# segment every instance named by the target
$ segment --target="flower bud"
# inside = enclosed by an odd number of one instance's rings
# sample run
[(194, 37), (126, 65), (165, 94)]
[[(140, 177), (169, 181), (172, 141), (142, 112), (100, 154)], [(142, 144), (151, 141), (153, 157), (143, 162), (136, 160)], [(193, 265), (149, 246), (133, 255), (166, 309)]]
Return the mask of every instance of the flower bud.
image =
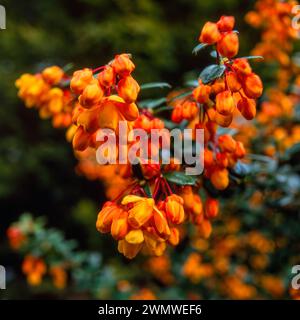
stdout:
[(96, 223), (96, 227), (99, 232), (104, 233), (110, 232), (113, 219), (116, 215), (119, 215), (120, 210), (115, 203), (111, 202), (112, 201), (107, 201), (104, 205), (100, 212), (99, 211)]
[(193, 95), (196, 100), (200, 103), (205, 103), (209, 100), (209, 96), (211, 92), (211, 87), (207, 85), (202, 84), (202, 82), (201, 82), (198, 87), (193, 90)]
[(159, 210), (159, 209), (155, 207), (153, 213), (154, 223), (157, 231), (161, 237), (166, 238), (170, 236), (170, 229), (166, 218), (162, 210)]
[(127, 235), (128, 229), (128, 223), (127, 221), (128, 217), (128, 213), (125, 211), (121, 209), (120, 209), (119, 213), (114, 216), (111, 226), (111, 235), (112, 235), (114, 239), (118, 240), (122, 239)]
[(72, 91), (76, 94), (81, 94), (85, 88), (93, 79), (93, 73), (91, 69), (86, 68), (82, 70), (75, 71), (72, 78), (70, 82), (70, 87)]
[(126, 258), (131, 259), (133, 259), (138, 253), (141, 249), (142, 248), (142, 244), (131, 244), (129, 243), (125, 240), (119, 240), (118, 243), (118, 251), (123, 254)]
[(180, 234), (178, 229), (174, 227), (172, 228), (170, 228), (170, 238), (169, 236), (168, 241), (171, 245), (175, 246), (178, 245), (180, 238)]
[(212, 227), (210, 221), (206, 219), (204, 219), (200, 225), (198, 225), (197, 229), (200, 236), (206, 239), (208, 239), (210, 236), (212, 231)]
[(256, 113), (256, 102), (254, 99), (242, 98), (243, 99), (239, 100), (237, 107), (238, 109), (246, 120), (251, 120), (255, 117)]
[(252, 73), (248, 75), (243, 79), (243, 87), (244, 91), (248, 98), (250, 98), (254, 99), (258, 98), (262, 95), (263, 89), (263, 85), (261, 80), (259, 76), (253, 73)]
[(166, 213), (171, 222), (175, 224), (179, 224), (183, 222), (184, 218), (184, 212), (183, 203), (184, 203), (183, 199), (179, 196), (175, 194), (171, 194), (173, 195), (167, 197), (165, 201), (165, 207)]
[(197, 102), (187, 101), (183, 103), (182, 108), (182, 115), (183, 119), (191, 120), (197, 115), (198, 111)]
[(235, 140), (233, 139), (231, 135), (227, 134), (219, 136), (218, 141), (219, 148), (224, 152), (228, 152), (231, 153), (235, 152), (236, 148), (237, 145)]
[(225, 32), (232, 31), (234, 27), (235, 22), (235, 18), (232, 16), (222, 16), (217, 23), (218, 28), (220, 32)]
[(222, 115), (227, 116), (233, 113), (235, 108), (235, 103), (233, 98), (231, 92), (227, 90), (220, 93), (216, 96), (216, 111)]
[(224, 168), (228, 167), (228, 159), (227, 154), (222, 152), (218, 152), (216, 155), (216, 161), (218, 166), (222, 168)]
[(252, 69), (247, 60), (248, 59), (242, 58), (238, 58), (234, 60), (232, 64), (232, 68), (237, 72), (238, 76), (241, 76), (250, 74), (252, 71)]
[(229, 183), (229, 178), (227, 169), (217, 168), (215, 168), (212, 173), (210, 178), (212, 183), (215, 188), (219, 190), (223, 190), (226, 189)]
[(232, 58), (237, 55), (239, 48), (239, 42), (238, 35), (234, 32), (229, 32), (222, 36), (222, 37), (217, 43), (217, 50), (223, 57)]
[(133, 71), (135, 69), (135, 65), (133, 63), (130, 59), (128, 54), (120, 54), (122, 55), (117, 55), (112, 63), (112, 66), (115, 72), (122, 77), (126, 77), (130, 75)]
[(197, 216), (201, 215), (203, 211), (203, 206), (202, 201), (199, 195), (195, 194), (194, 195), (194, 199), (193, 214)]
[(45, 81), (51, 85), (53, 85), (58, 84), (61, 80), (64, 74), (64, 72), (60, 67), (56, 66), (52, 66), (47, 68), (46, 68), (43, 70), (42, 75)]
[(216, 80), (215, 81), (211, 86), (212, 92), (212, 94), (216, 95), (221, 92), (225, 91), (225, 83), (223, 78), (220, 78)]
[(171, 119), (171, 120), (176, 123), (180, 123), (183, 119), (182, 112), (182, 107), (179, 103), (178, 106), (177, 104), (172, 112)]
[(152, 217), (153, 213), (154, 200), (151, 198), (145, 198), (132, 195), (127, 195), (122, 201), (122, 205), (131, 204), (133, 205), (131, 209), (129, 209), (128, 214), (129, 212), (128, 220), (129, 224), (134, 228), (139, 228), (142, 226)]
[(217, 124), (223, 127), (228, 127), (231, 123), (233, 118), (233, 114), (230, 114), (225, 116), (217, 112), (216, 111), (214, 119)]
[(115, 74), (114, 70), (111, 66), (107, 65), (104, 70), (99, 73), (98, 78), (98, 79), (100, 86), (105, 87), (105, 88), (110, 87), (114, 84), (115, 80)]
[(241, 88), (242, 86), (237, 77), (236, 73), (232, 71), (230, 71), (226, 73), (226, 79), (228, 86), (228, 87), (231, 92), (238, 92)]
[(133, 244), (140, 244), (144, 242), (144, 238), (142, 230), (138, 229), (139, 230), (132, 230), (126, 235), (125, 239), (128, 243)]
[(238, 141), (237, 141), (235, 153), (234, 153), (237, 158), (239, 159), (243, 158), (246, 154), (246, 151), (242, 142)]
[(118, 95), (123, 98), (126, 103), (131, 103), (136, 101), (140, 88), (138, 84), (131, 76), (127, 76), (119, 81), (117, 91), (118, 91)]
[(79, 102), (83, 107), (88, 108), (89, 108), (98, 104), (101, 100), (104, 94), (103, 90), (102, 89), (99, 85), (97, 81), (93, 81), (87, 85), (83, 91), (79, 98)]
[(90, 138), (90, 134), (84, 130), (85, 129), (81, 126), (79, 126), (76, 131), (74, 135), (72, 143), (74, 150), (79, 151), (84, 151), (89, 145)]
[(214, 157), (213, 152), (209, 149), (205, 148), (204, 151), (204, 167), (206, 168), (211, 166), (214, 162)]
[(219, 201), (216, 199), (208, 197), (205, 203), (205, 215), (207, 219), (211, 219), (215, 218), (218, 214), (219, 210)]
[(216, 23), (208, 22), (203, 26), (199, 39), (200, 43), (213, 44), (220, 40), (221, 36), (221, 34)]

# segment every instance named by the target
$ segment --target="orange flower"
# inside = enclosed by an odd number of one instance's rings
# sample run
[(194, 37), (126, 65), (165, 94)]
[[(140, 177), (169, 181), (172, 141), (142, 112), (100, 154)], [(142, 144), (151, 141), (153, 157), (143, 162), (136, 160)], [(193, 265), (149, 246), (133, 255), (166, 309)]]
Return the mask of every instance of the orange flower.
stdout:
[(238, 78), (235, 72), (231, 71), (230, 71), (226, 73), (226, 79), (228, 86), (228, 87), (231, 92), (238, 92), (241, 88), (242, 86), (238, 79)]
[(237, 141), (236, 145), (236, 149), (234, 155), (239, 159), (243, 158), (246, 155), (246, 151), (242, 142), (238, 141)]
[(215, 218), (218, 214), (219, 210), (219, 203), (217, 199), (212, 198), (208, 197), (205, 203), (205, 215), (207, 219), (211, 219)]
[(222, 152), (218, 152), (216, 155), (216, 163), (217, 163), (219, 167), (224, 168), (228, 167), (228, 156), (227, 154)]
[(53, 85), (58, 84), (61, 80), (64, 74), (64, 72), (60, 67), (56, 66), (52, 66), (47, 68), (46, 68), (43, 70), (42, 75), (45, 81), (51, 85)]
[(222, 37), (217, 43), (217, 50), (223, 57), (232, 58), (237, 55), (239, 48), (239, 40), (237, 34), (234, 32), (229, 32), (222, 36)]
[(129, 243), (125, 240), (119, 240), (118, 243), (118, 251), (123, 254), (123, 255), (129, 259), (133, 259), (138, 253), (141, 249), (142, 248), (142, 244), (133, 244)]
[(115, 81), (115, 72), (113, 68), (111, 66), (107, 65), (103, 71), (99, 73), (98, 78), (99, 84), (103, 87), (109, 87), (113, 85)]
[(232, 16), (222, 16), (217, 23), (217, 24), (219, 31), (224, 32), (232, 31), (234, 27), (235, 22), (235, 18)]
[(183, 199), (179, 196), (175, 194), (171, 194), (173, 195), (167, 197), (165, 201), (165, 207), (166, 213), (168, 217), (171, 221), (172, 223), (179, 224), (183, 222), (184, 218), (184, 214), (183, 203), (184, 203)]
[(180, 234), (178, 229), (174, 227), (172, 228), (170, 228), (170, 237), (168, 238), (168, 242), (172, 245), (174, 246), (178, 245), (178, 244), (180, 240)]
[(90, 141), (90, 134), (86, 132), (82, 126), (79, 126), (76, 130), (76, 131), (73, 137), (72, 143), (74, 150), (81, 151), (85, 150), (89, 145)]
[(117, 55), (112, 63), (112, 66), (116, 73), (123, 77), (127, 77), (128, 76), (132, 73), (135, 68), (135, 66), (131, 60), (130, 59), (128, 54), (120, 54), (122, 55)]
[(219, 190), (223, 190), (226, 189), (229, 183), (229, 178), (227, 169), (217, 168), (215, 168), (212, 173), (210, 179), (214, 187)]
[(96, 227), (99, 232), (104, 233), (110, 232), (114, 217), (119, 217), (120, 213), (122, 213), (123, 210), (117, 206), (114, 202), (108, 201), (104, 204), (104, 205), (101, 211), (99, 212), (96, 223)]
[(128, 204), (132, 205), (132, 208), (128, 210), (129, 215), (128, 217), (128, 221), (130, 225), (134, 228), (139, 228), (145, 224), (152, 216), (153, 215), (154, 201), (152, 198), (145, 198), (133, 195), (129, 195), (125, 197), (124, 197), (122, 201), (122, 205), (128, 205)]
[(203, 26), (199, 39), (200, 43), (213, 44), (220, 40), (221, 36), (221, 34), (216, 23), (208, 22)]
[(235, 58), (232, 64), (232, 68), (236, 71), (239, 76), (245, 75), (249, 75), (252, 71), (251, 67), (248, 62), (247, 59), (243, 58), (237, 58), (236, 60)]
[(164, 238), (168, 238), (170, 235), (170, 229), (167, 221), (166, 214), (161, 210), (155, 206), (154, 207), (153, 215), (154, 223), (155, 227), (160, 237)]
[(219, 114), (220, 113), (222, 115), (227, 116), (233, 113), (233, 112), (235, 108), (235, 103), (232, 96), (231, 92), (227, 90), (220, 93), (216, 96), (216, 108)]
[(253, 73), (251, 73), (244, 78), (242, 83), (243, 85), (243, 89), (248, 98), (250, 98), (254, 99), (258, 98), (262, 95), (263, 89), (263, 85), (261, 80), (259, 76)]
[(235, 152), (237, 145), (236, 141), (230, 135), (226, 134), (225, 135), (219, 136), (218, 140), (218, 144), (221, 150), (225, 152), (231, 152), (229, 153)]
[(51, 276), (52, 274), (53, 282), (54, 286), (59, 289), (64, 289), (66, 285), (67, 279), (67, 274), (63, 267), (59, 266), (52, 266), (49, 272)]
[[(114, 239), (119, 240), (125, 238), (123, 237), (127, 237), (128, 229), (128, 212), (124, 211), (125, 210), (120, 209), (119, 213), (118, 213), (113, 216), (113, 220), (111, 226), (111, 235), (112, 235)], [(131, 243), (130, 241), (127, 242)]]
[(7, 236), (9, 240), (10, 247), (16, 250), (20, 248), (24, 243), (26, 241), (26, 237), (22, 232), (17, 226), (12, 226), (7, 229)]
[(79, 102), (83, 107), (88, 108), (89, 108), (98, 104), (101, 100), (104, 94), (104, 93), (97, 80), (94, 79), (94, 80), (89, 83), (84, 89), (82, 93), (79, 98)]
[(197, 230), (198, 230), (200, 236), (206, 239), (208, 239), (210, 237), (212, 230), (212, 226), (209, 220), (205, 219), (204, 219), (201, 224), (197, 226)]
[(196, 100), (200, 103), (205, 103), (209, 100), (209, 96), (212, 90), (210, 86), (202, 84), (202, 83), (201, 79), (199, 82), (199, 86), (193, 90), (193, 95)]
[(126, 103), (131, 103), (135, 101), (136, 101), (140, 88), (138, 84), (131, 76), (127, 76), (119, 81), (118, 84), (118, 95), (122, 98), (123, 98)]
[(91, 69), (87, 68), (84, 68), (86, 69), (76, 71), (73, 73), (73, 77), (71, 78), (70, 87), (73, 92), (77, 94), (81, 94), (85, 88), (93, 79), (93, 73)]
[(243, 98), (238, 102), (237, 107), (239, 111), (240, 111), (244, 118), (248, 120), (252, 120), (255, 117), (256, 113), (256, 103), (254, 99)]
[(25, 275), (26, 273), (28, 283), (33, 286), (36, 286), (40, 284), (43, 276), (46, 272), (46, 266), (43, 260), (39, 258), (33, 256), (27, 255), (24, 259), (23, 263), (22, 264), (22, 271)]
[(216, 112), (214, 117), (214, 121), (219, 125), (223, 127), (228, 127), (231, 123), (233, 118), (233, 114), (225, 115), (223, 115), (218, 112)]

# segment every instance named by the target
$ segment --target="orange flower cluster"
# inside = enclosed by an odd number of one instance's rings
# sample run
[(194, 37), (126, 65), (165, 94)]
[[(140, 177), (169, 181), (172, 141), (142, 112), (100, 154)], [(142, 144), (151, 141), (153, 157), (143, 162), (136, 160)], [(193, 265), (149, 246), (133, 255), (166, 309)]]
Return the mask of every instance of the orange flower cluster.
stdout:
[[(26, 275), (28, 283), (32, 286), (37, 286), (41, 284), (43, 277), (47, 272), (47, 266), (44, 260), (40, 258), (30, 255), (26, 255), (24, 259), (22, 265), (22, 272)], [(67, 279), (67, 274), (64, 268), (60, 266), (54, 266), (49, 267), (49, 275), (52, 277), (54, 286), (59, 289), (63, 289), (66, 285)]]
[(140, 89), (139, 85), (131, 75), (135, 67), (128, 54), (116, 55), (115, 59), (105, 66), (100, 68), (103, 70), (98, 74), (97, 78), (94, 77), (93, 70), (86, 68), (82, 70), (75, 71), (71, 79), (70, 86), (73, 93), (78, 96), (78, 104), (75, 109), (73, 115), (73, 122), (77, 127), (73, 139), (73, 149), (83, 152), (88, 146), (95, 147), (97, 131), (103, 129), (110, 129), (118, 134), (118, 125), (120, 121), (127, 121), (129, 126), (131, 126), (131, 122), (137, 119), (139, 115), (139, 111), (135, 102), (138, 96)]
[[(244, 141), (248, 140), (248, 144), (252, 139), (255, 145), (255, 136), (264, 142), (261, 143), (262, 149), (255, 151), (263, 153), (271, 157), (280, 156), (289, 148), (300, 141), (300, 135), (299, 126), (296, 115), (296, 105), (300, 102), (299, 89), (299, 69), (291, 58), (293, 47), (293, 43), (297, 38), (297, 31), (292, 27), (293, 7), (299, 3), (297, 1), (257, 0), (255, 10), (250, 12), (246, 16), (246, 21), (251, 25), (262, 30), (262, 36), (261, 40), (253, 51), (253, 54), (263, 55), (268, 62), (279, 62), (277, 78), (277, 83), (266, 92), (266, 99), (261, 103), (260, 110), (256, 117), (256, 122), (250, 127), (246, 127), (241, 122), (236, 126), (239, 131), (239, 137)], [(252, 144), (253, 149), (257, 149), (257, 146)]]
[(9, 242), (10, 245), (12, 249), (17, 250), (26, 242), (26, 236), (19, 228), (15, 226), (12, 226), (7, 229), (7, 235)]
[[(104, 129), (109, 129), (116, 133), (117, 143), (119, 138), (119, 121), (125, 121), (128, 128), (144, 129), (149, 135), (152, 129), (165, 129), (164, 119), (155, 117), (152, 110), (139, 108), (137, 98), (141, 87), (132, 76), (135, 67), (129, 54), (119, 54), (106, 65), (93, 70), (88, 68), (76, 71), (70, 79), (57, 67), (53, 67), (33, 76), (23, 75), (17, 82), (20, 97), (24, 99), (27, 105), (34, 105), (40, 108), (45, 107), (44, 96), (49, 96), (48, 92), (61, 90), (62, 80), (67, 79), (70, 84), (70, 90), (61, 91), (70, 98), (72, 122), (67, 132), (67, 139), (72, 142), (75, 153), (80, 162), (76, 170), (91, 179), (100, 179), (104, 182), (108, 199), (99, 213), (96, 225), (98, 230), (103, 233), (110, 233), (118, 242), (118, 250), (128, 258), (133, 258), (141, 251), (158, 256), (163, 254), (168, 244), (174, 246), (178, 244), (184, 231), (180, 226), (188, 221), (195, 225), (199, 236), (206, 238), (210, 236), (212, 229), (211, 221), (219, 214), (219, 203), (203, 186), (206, 180), (210, 180), (215, 189), (224, 190), (230, 183), (228, 170), (233, 168), (245, 155), (244, 145), (227, 134), (219, 135), (218, 126), (229, 127), (237, 108), (246, 120), (251, 120), (256, 114), (256, 99), (261, 96), (263, 88), (260, 78), (252, 70), (246, 58), (233, 58), (238, 54), (239, 42), (237, 32), (233, 30), (235, 22), (234, 17), (223, 16), (217, 23), (208, 22), (204, 25), (199, 39), (203, 46), (215, 45), (217, 63), (206, 68), (194, 90), (183, 98), (175, 97), (166, 101), (174, 107), (171, 118), (174, 123), (178, 123), (185, 119), (189, 122), (188, 127), (194, 129), (204, 129), (205, 150), (204, 159), (205, 168), (203, 176), (198, 176), (191, 182), (185, 183), (179, 178), (169, 180), (165, 175), (179, 174), (184, 176), (185, 163), (181, 164), (174, 158), (169, 165), (155, 164), (144, 164), (142, 160), (138, 165), (125, 164), (102, 166), (96, 162), (96, 151), (101, 144), (97, 139), (97, 135)], [(155, 147), (150, 138), (148, 145), (148, 153), (159, 154), (161, 145)], [(198, 195), (201, 188), (203, 196)], [(128, 146), (132, 141), (127, 138)]]
[(57, 66), (52, 66), (44, 69), (41, 73), (35, 74), (23, 74), (20, 78), (16, 80), (16, 87), (19, 89), (18, 94), (21, 99), (24, 100), (26, 107), (31, 108), (36, 108), (39, 112), (40, 117), (43, 119), (52, 118), (52, 123), (55, 128), (61, 127), (65, 128), (71, 126), (71, 115), (73, 107), (73, 99), (69, 90), (64, 88), (63, 82), (67, 81), (67, 77), (62, 69)]
[(179, 232), (177, 225), (182, 223), (185, 217), (184, 215), (183, 200), (180, 196), (173, 194), (166, 197), (164, 201), (155, 202), (153, 198), (144, 197), (133, 195), (128, 195), (123, 198), (120, 204), (113, 202), (106, 202), (101, 211), (99, 212), (96, 225), (98, 231), (104, 233), (111, 232), (112, 236), (118, 241), (118, 250), (128, 258), (134, 258), (138, 253), (142, 249), (158, 256), (162, 255), (166, 248), (167, 243), (173, 245), (177, 245), (179, 241)]
[(292, 27), (293, 7), (299, 3), (293, 0), (284, 1), (272, 0), (257, 0), (254, 11), (250, 11), (245, 17), (247, 22), (252, 26), (256, 28), (263, 28), (262, 37), (262, 41), (258, 43), (253, 51), (253, 54), (258, 55), (262, 55), (267, 60), (277, 61), (284, 67), (288, 67), (291, 61), (290, 54), (293, 48), (292, 42), (297, 38), (297, 31)]
[[(245, 119), (250, 120), (254, 118), (256, 113), (256, 99), (262, 95), (263, 89), (263, 85), (259, 76), (253, 72), (246, 58), (240, 58), (232, 59), (237, 55), (239, 47), (239, 41), (237, 33), (233, 29), (235, 21), (234, 17), (222, 16), (217, 23), (207, 22), (204, 26), (199, 37), (199, 41), (206, 45), (215, 45), (216, 49), (218, 68), (216, 64), (213, 70), (208, 70), (211, 72), (217, 70), (222, 76), (216, 78), (208, 79), (200, 75), (199, 84), (193, 91), (193, 101), (189, 102), (194, 104), (196, 109), (200, 109), (201, 113), (201, 120), (204, 122), (213, 122), (223, 127), (227, 127), (231, 124), (236, 108), (239, 110)], [(191, 118), (198, 112), (194, 111), (190, 114)], [(173, 114), (174, 117), (176, 109), (175, 107)], [(181, 118), (189, 119), (186, 116)]]
[(215, 151), (215, 158), (213, 152), (209, 148), (205, 149), (204, 158), (205, 171), (204, 173), (205, 177), (209, 178), (214, 187), (219, 190), (225, 190), (229, 184), (229, 174), (228, 169), (234, 167), (239, 159), (241, 159), (245, 156), (246, 152), (244, 148), (243, 143), (235, 140), (232, 136), (226, 134), (218, 137), (216, 148), (219, 151)]
[(22, 264), (22, 269), (23, 273), (27, 276), (27, 280), (30, 285), (35, 286), (39, 285), (41, 283), (42, 279), (42, 278), (45, 274), (47, 270), (46, 264), (43, 260), (33, 256), (26, 256)]

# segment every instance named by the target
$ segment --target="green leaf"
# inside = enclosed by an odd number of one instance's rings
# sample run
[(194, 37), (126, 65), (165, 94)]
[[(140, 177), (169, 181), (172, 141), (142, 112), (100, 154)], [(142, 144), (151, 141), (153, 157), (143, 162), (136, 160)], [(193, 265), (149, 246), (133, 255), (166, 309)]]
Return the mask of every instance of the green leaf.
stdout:
[(152, 197), (152, 193), (150, 187), (148, 183), (146, 183), (144, 187), (144, 190), (146, 194), (150, 197)]
[(195, 185), (197, 181), (197, 179), (195, 176), (187, 175), (183, 172), (179, 172), (175, 171), (174, 172), (170, 172), (165, 174), (164, 176), (168, 181), (182, 186), (187, 185)]
[(231, 170), (231, 174), (240, 178), (244, 178), (246, 176), (250, 173), (251, 167), (248, 165), (239, 161), (238, 161), (233, 169)]
[(192, 91), (187, 91), (189, 92), (185, 92), (180, 94), (176, 96), (171, 98), (169, 101), (170, 102), (183, 98), (184, 98), (192, 94)]
[(220, 65), (214, 64), (207, 67), (201, 72), (199, 77), (205, 85), (206, 84), (207, 84), (222, 76), (226, 68), (226, 66), (224, 65)]
[(195, 47), (194, 48), (192, 51), (192, 54), (197, 55), (199, 51), (201, 51), (203, 49), (208, 46), (208, 44), (202, 43), (199, 44)]
[(65, 73), (66, 73), (74, 68), (74, 63), (69, 63), (67, 64), (62, 68)]
[(197, 87), (199, 85), (198, 80), (189, 80), (185, 82), (185, 85), (189, 87)]
[(216, 58), (217, 58), (217, 52), (218, 51), (214, 50), (210, 52), (211, 57)]
[(165, 111), (170, 111), (174, 109), (172, 106), (164, 106), (162, 107), (156, 108), (153, 113), (154, 114), (155, 114)]
[(152, 82), (154, 83), (149, 83), (143, 84), (140, 86), (141, 90), (157, 88), (161, 88), (161, 89), (165, 88), (169, 88), (173, 87), (169, 84), (165, 82)]
[(159, 99), (154, 99), (144, 100), (138, 103), (141, 108), (148, 108), (152, 109), (158, 107), (163, 104), (167, 101), (166, 98), (157, 98)]
[(262, 56), (244, 56), (246, 57), (242, 57), (238, 59), (246, 59), (251, 60), (255, 59), (260, 60), (264, 60), (264, 57)]

